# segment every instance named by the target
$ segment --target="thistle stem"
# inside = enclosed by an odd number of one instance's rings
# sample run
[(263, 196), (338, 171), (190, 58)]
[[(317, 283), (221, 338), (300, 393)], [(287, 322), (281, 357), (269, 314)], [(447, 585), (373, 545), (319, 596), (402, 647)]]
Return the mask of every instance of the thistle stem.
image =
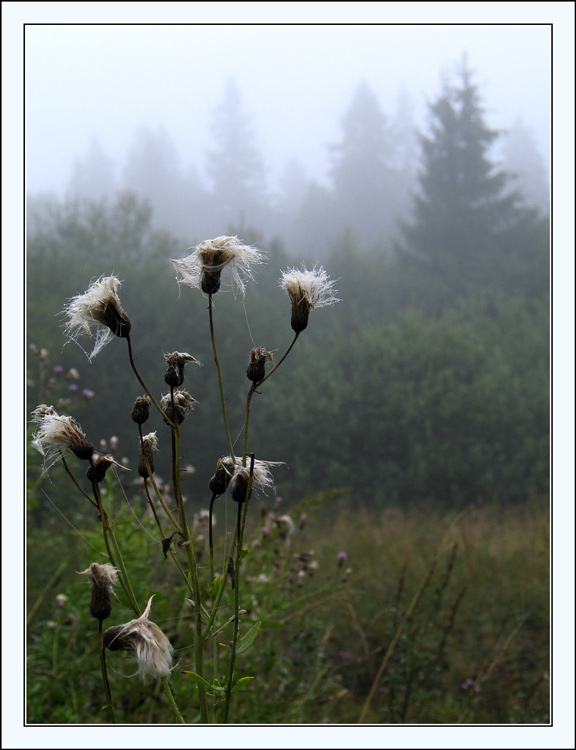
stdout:
[(237, 518), (237, 535), (236, 558), (234, 566), (235, 581), (234, 596), (234, 625), (232, 647), (227, 685), (226, 686), (226, 696), (223, 719), (223, 723), (228, 723), (231, 699), (232, 685), (234, 674), (234, 668), (239, 636), (239, 613), (240, 609), (239, 600), (240, 577), (241, 552), (247, 513), (248, 505), (252, 489), (254, 466), (254, 454), (251, 453), (250, 476), (246, 493), (246, 498), (244, 502), (239, 504)]
[(166, 422), (171, 426), (174, 426), (171, 420), (167, 416), (144, 382), (137, 369), (134, 361), (131, 340), (130, 336), (126, 336), (128, 347), (129, 358), (131, 366), (138, 380), (149, 397)]
[[(119, 567), (122, 575), (120, 577), (121, 583), (133, 609), (138, 616), (142, 614), (131, 586), (123, 559), (108, 516), (104, 509), (101, 495), (98, 484), (93, 477), (92, 482), (94, 495), (97, 502), (103, 529), (104, 540), (112, 563)], [(115, 550), (115, 555), (113, 555), (107, 538), (109, 538)], [(94, 468), (92, 459), (90, 459), (91, 466)]]
[(224, 395), (221, 371), (216, 343), (213, 316), (213, 295), (209, 295), (209, 304), (208, 308), (209, 312), (210, 330), (213, 351), (219, 387), (220, 399), (224, 425), (231, 458), (234, 462), (234, 450), (229, 428), (226, 406), (226, 401)]
[[(197, 565), (184, 509), (181, 484), (180, 457), (180, 435), (178, 421), (175, 417), (175, 424), (172, 429), (173, 475), (175, 487), (175, 494), (178, 508), (183, 544), (189, 562), (191, 582), (194, 593), (196, 629), (195, 644), (195, 669), (198, 674), (203, 677), (203, 652), (205, 639), (202, 630), (202, 616), (201, 597)], [(207, 724), (207, 706), (205, 686), (199, 683), (198, 687), (200, 702), (201, 722)], [(174, 400), (173, 388), (171, 388), (172, 407), (174, 415), (176, 415)]]
[(182, 724), (186, 723), (183, 718), (176, 703), (170, 687), (168, 677), (164, 677), (163, 680), (164, 691), (172, 708), (177, 719), (178, 723)]
[(290, 345), (282, 357), (272, 370), (270, 370), (262, 380), (257, 383), (253, 383), (248, 393), (245, 411), (243, 446), (242, 462), (243, 466), (246, 466), (247, 449), (248, 441), (248, 433), (250, 416), (250, 412), (252, 396), (261, 385), (277, 370), (287, 357), (295, 344), (300, 333), (296, 333)]
[(110, 688), (107, 673), (105, 651), (103, 641), (103, 622), (99, 619), (98, 639), (99, 647), (99, 652), (104, 689), (108, 708), (110, 712), (112, 720), (112, 723), (116, 723)]

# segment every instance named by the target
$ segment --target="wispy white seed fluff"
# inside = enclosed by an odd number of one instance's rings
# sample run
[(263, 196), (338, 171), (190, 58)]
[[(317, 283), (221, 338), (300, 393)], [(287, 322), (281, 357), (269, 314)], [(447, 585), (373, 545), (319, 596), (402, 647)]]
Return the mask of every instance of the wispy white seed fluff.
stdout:
[(134, 654), (137, 659), (140, 677), (144, 683), (149, 683), (157, 679), (169, 676), (173, 658), (173, 649), (169, 640), (159, 627), (148, 619), (153, 597), (150, 597), (146, 609), (140, 617), (122, 625), (108, 628), (104, 635), (104, 645), (111, 650), (125, 650)]
[[(130, 322), (121, 305), (117, 292), (122, 284), (116, 276), (102, 276), (91, 284), (87, 291), (70, 299), (63, 311), (67, 319), (65, 327), (65, 334), (72, 340), (76, 342), (83, 333), (88, 334), (93, 340), (92, 351), (87, 355), (91, 360), (114, 336), (127, 337), (130, 331)], [(91, 328), (95, 326), (96, 330), (94, 336)]]
[(243, 244), (236, 236), (221, 236), (213, 239), (203, 241), (194, 248), (192, 253), (183, 259), (173, 259), (172, 262), (180, 275), (178, 282), (207, 291), (204, 282), (206, 276), (216, 276), (227, 267), (231, 269), (232, 283), (244, 296), (246, 282), (253, 279), (252, 266), (263, 263), (266, 257), (264, 253), (255, 247)]

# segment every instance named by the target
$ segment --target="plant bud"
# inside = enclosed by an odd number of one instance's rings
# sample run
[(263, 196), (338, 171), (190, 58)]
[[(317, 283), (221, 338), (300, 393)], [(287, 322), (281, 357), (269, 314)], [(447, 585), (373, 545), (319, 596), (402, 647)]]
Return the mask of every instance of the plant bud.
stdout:
[(218, 496), (224, 494), (230, 482), (234, 468), (234, 464), (230, 456), (218, 460), (216, 472), (209, 481), (208, 486), (214, 496)]
[(184, 381), (184, 367), (187, 362), (192, 361), (199, 364), (193, 356), (187, 353), (173, 352), (164, 356), (167, 364), (167, 369), (164, 376), (165, 383), (174, 388), (179, 387)]
[(263, 347), (256, 347), (251, 350), (249, 357), (249, 364), (247, 370), (247, 378), (256, 383), (257, 383), (264, 379), (265, 375), (265, 366), (267, 361), (269, 360), (273, 362), (273, 355)]
[(138, 474), (145, 479), (149, 478), (148, 467), (150, 468), (150, 473), (154, 474), (154, 451), (157, 450), (158, 442), (155, 431), (143, 437), (141, 441), (140, 446), (138, 469)]
[(238, 470), (234, 475), (231, 482), (231, 487), (230, 485), (232, 499), (237, 503), (241, 503), (245, 502), (250, 478), (250, 473), (249, 469), (244, 467)]
[(99, 456), (87, 470), (86, 475), (89, 481), (98, 483), (102, 482), (108, 469), (114, 462), (111, 456)]
[(133, 406), (131, 414), (131, 419), (137, 424), (141, 426), (143, 424), (148, 420), (150, 412), (150, 399), (147, 395), (137, 397)]

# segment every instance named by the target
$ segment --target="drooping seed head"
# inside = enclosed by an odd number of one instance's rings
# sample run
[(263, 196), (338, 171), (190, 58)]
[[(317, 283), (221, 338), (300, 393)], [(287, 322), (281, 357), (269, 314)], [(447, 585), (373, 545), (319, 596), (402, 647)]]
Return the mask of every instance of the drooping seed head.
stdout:
[(32, 412), (32, 417), (38, 428), (31, 444), (42, 454), (46, 471), (61, 457), (71, 453), (83, 460), (90, 460), (94, 452), (93, 446), (76, 422), (72, 417), (59, 415), (53, 407), (42, 404)]
[(86, 333), (92, 337), (91, 326), (96, 326), (96, 334), (93, 339), (94, 343), (89, 359), (93, 358), (113, 337), (128, 338), (131, 330), (131, 323), (121, 305), (117, 290), (121, 285), (119, 279), (114, 276), (101, 277), (91, 284), (87, 291), (72, 298), (64, 308), (64, 313), (67, 318), (65, 333), (72, 340), (76, 341), (82, 333)]
[(139, 672), (141, 678), (144, 683), (149, 683), (157, 679), (169, 676), (173, 657), (173, 649), (168, 638), (156, 624), (148, 619), (152, 600), (150, 596), (145, 612), (141, 616), (122, 625), (110, 627), (105, 632), (103, 638), (104, 646), (112, 651), (123, 650), (134, 654), (138, 662)]

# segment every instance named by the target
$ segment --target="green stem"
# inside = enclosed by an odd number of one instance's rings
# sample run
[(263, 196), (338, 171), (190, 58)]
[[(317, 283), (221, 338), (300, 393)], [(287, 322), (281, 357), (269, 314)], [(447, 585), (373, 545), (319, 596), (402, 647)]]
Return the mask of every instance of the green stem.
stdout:
[[(188, 559), (194, 594), (196, 627), (195, 648), (195, 667), (197, 674), (203, 677), (203, 653), (205, 641), (202, 630), (202, 613), (200, 589), (197, 565), (185, 514), (181, 484), (180, 455), (180, 436), (178, 419), (172, 430), (173, 468), (173, 478), (175, 485), (175, 492), (180, 522), (183, 545)], [(201, 722), (207, 724), (207, 707), (205, 685), (198, 684), (200, 702)], [(173, 412), (176, 416), (173, 394), (173, 387), (171, 393)]]
[(242, 463), (244, 467), (246, 464), (250, 413), (251, 402), (253, 393), (277, 370), (287, 357), (294, 346), (300, 333), (296, 333), (290, 345), (282, 357), (272, 370), (270, 370), (262, 380), (257, 383), (253, 383), (248, 393), (245, 411), (243, 446), (243, 452)]
[[(127, 572), (117, 541), (107, 514), (104, 509), (101, 495), (98, 484), (93, 477), (92, 482), (94, 495), (97, 502), (103, 529), (104, 539), (111, 562), (120, 569), (121, 573), (120, 580), (126, 594), (135, 613), (139, 616), (141, 612), (129, 580)], [(115, 555), (113, 555), (108, 542), (108, 537), (111, 541), (115, 551)], [(92, 460), (90, 460), (91, 465), (93, 466)]]
[(237, 523), (238, 533), (237, 537), (236, 558), (234, 570), (235, 579), (234, 598), (234, 625), (232, 647), (227, 685), (226, 686), (226, 696), (223, 719), (223, 723), (228, 723), (231, 700), (231, 694), (233, 685), (234, 669), (239, 636), (239, 615), (240, 609), (239, 598), (241, 553), (246, 520), (249, 500), (251, 495), (254, 467), (254, 454), (251, 454), (250, 477), (246, 493), (246, 498), (244, 503), (239, 503), (237, 518)]
[(126, 338), (128, 346), (129, 358), (131, 366), (138, 380), (149, 397), (166, 422), (171, 426), (174, 426), (171, 420), (167, 416), (148, 388), (137, 370), (133, 357), (131, 339), (129, 335)]
[(177, 719), (178, 723), (182, 724), (186, 723), (183, 718), (176, 703), (170, 687), (168, 677), (164, 677), (163, 680), (164, 691), (173, 710)]
[(210, 330), (215, 365), (218, 379), (221, 407), (224, 425), (231, 458), (234, 462), (234, 451), (227, 418), (226, 401), (224, 395), (221, 371), (217, 350), (213, 318), (213, 308), (212, 295), (209, 295), (209, 304), (208, 308), (209, 312)]
[(110, 688), (107, 674), (105, 652), (103, 641), (103, 634), (102, 629), (103, 625), (102, 620), (99, 620), (98, 638), (99, 648), (99, 652), (104, 689), (107, 703), (106, 707), (109, 709), (112, 719), (112, 723), (116, 723)]

